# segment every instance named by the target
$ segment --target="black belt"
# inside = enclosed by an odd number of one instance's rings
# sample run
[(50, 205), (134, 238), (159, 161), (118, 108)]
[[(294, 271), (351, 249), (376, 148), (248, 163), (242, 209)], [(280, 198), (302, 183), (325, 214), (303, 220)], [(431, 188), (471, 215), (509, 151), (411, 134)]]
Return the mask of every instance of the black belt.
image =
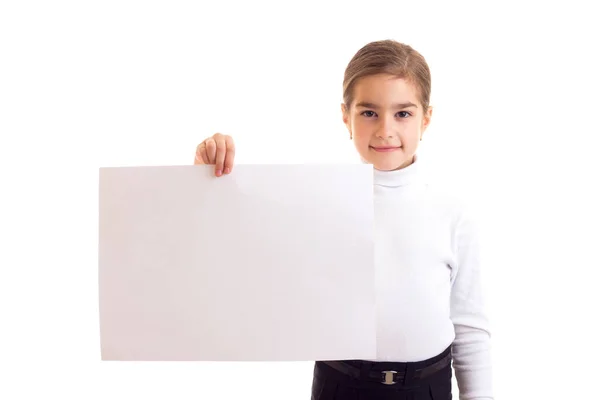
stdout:
[[(373, 381), (388, 385), (392, 385), (403, 381), (405, 377), (405, 371), (398, 371), (391, 370), (387, 371), (369, 371), (367, 378)], [(414, 378), (419, 379), (423, 379), (449, 366), (452, 358), (451, 353), (449, 353), (442, 359), (428, 366), (414, 371)], [(342, 361), (324, 361), (325, 364), (344, 374), (357, 379), (361, 379), (361, 369), (350, 365)]]

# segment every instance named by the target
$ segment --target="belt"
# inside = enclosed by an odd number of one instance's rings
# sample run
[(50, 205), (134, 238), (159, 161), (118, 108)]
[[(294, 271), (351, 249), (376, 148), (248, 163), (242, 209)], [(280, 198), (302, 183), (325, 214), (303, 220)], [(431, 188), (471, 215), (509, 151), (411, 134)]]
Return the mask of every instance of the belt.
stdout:
[[(390, 370), (388, 371), (368, 371), (367, 379), (387, 385), (392, 385), (403, 381), (405, 377), (405, 371), (398, 371)], [(419, 379), (423, 379), (449, 366), (452, 358), (451, 353), (449, 353), (442, 359), (430, 365), (420, 369), (415, 370), (413, 377)], [(325, 364), (342, 373), (357, 379), (361, 378), (361, 369), (340, 361), (324, 361)]]

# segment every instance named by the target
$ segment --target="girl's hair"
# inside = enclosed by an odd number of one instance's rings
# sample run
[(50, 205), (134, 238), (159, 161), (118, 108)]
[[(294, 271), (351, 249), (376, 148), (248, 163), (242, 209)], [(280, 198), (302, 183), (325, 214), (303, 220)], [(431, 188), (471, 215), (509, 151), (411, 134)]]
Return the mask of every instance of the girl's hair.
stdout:
[(408, 45), (392, 40), (383, 40), (369, 43), (360, 49), (350, 61), (345, 71), (343, 85), (343, 101), (349, 109), (354, 99), (353, 89), (357, 81), (363, 77), (379, 74), (390, 74), (407, 80), (416, 86), (422, 107), (425, 112), (429, 106), (431, 87), (431, 74), (427, 63), (421, 54)]

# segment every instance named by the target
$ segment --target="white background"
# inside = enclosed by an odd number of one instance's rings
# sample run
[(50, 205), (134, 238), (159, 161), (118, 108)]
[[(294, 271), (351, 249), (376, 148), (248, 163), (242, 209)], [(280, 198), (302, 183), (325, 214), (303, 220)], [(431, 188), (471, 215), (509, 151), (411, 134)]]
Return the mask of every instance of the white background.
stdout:
[(339, 111), (343, 70), (355, 51), (371, 40), (390, 38), (409, 43), (426, 57), (432, 70), (434, 118), (419, 151), (437, 181), (464, 195), (480, 213), (485, 247), (485, 284), (493, 330), (496, 399), (594, 398), (598, 368), (598, 271), (600, 264), (595, 253), (600, 237), (598, 138), (598, 27), (592, 2), (518, 2), (448, 2), (441, 5), (424, 2), (287, 2), (140, 2), (123, 1), (3, 1), (0, 6), (0, 157), (1, 166), (0, 251), (0, 399), (60, 398), (65, 399), (309, 399), (313, 363), (101, 363), (99, 349), (97, 267), (98, 168), (103, 166), (192, 164), (196, 144), (216, 131), (234, 135), (238, 150), (237, 161), (254, 163), (355, 161)]

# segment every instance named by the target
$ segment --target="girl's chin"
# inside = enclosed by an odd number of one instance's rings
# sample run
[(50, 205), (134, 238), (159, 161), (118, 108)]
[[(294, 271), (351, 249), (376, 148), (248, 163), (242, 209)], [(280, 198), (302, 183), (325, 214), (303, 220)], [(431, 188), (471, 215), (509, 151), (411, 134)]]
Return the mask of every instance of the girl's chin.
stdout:
[(403, 160), (396, 160), (392, 161), (382, 162), (379, 160), (374, 160), (368, 163), (372, 164), (375, 169), (383, 171), (390, 171), (399, 169), (404, 163), (405, 160), (401, 159)]
[(381, 171), (393, 171), (399, 169), (400, 165), (394, 166), (382, 166), (374, 164), (373, 167), (378, 170)]
[(371, 164), (375, 169), (382, 171), (390, 171), (397, 170), (406, 165), (407, 163), (406, 157), (402, 157), (397, 154), (394, 158), (389, 155), (382, 157), (373, 157), (372, 155), (369, 157), (361, 157), (362, 162), (367, 164)]

